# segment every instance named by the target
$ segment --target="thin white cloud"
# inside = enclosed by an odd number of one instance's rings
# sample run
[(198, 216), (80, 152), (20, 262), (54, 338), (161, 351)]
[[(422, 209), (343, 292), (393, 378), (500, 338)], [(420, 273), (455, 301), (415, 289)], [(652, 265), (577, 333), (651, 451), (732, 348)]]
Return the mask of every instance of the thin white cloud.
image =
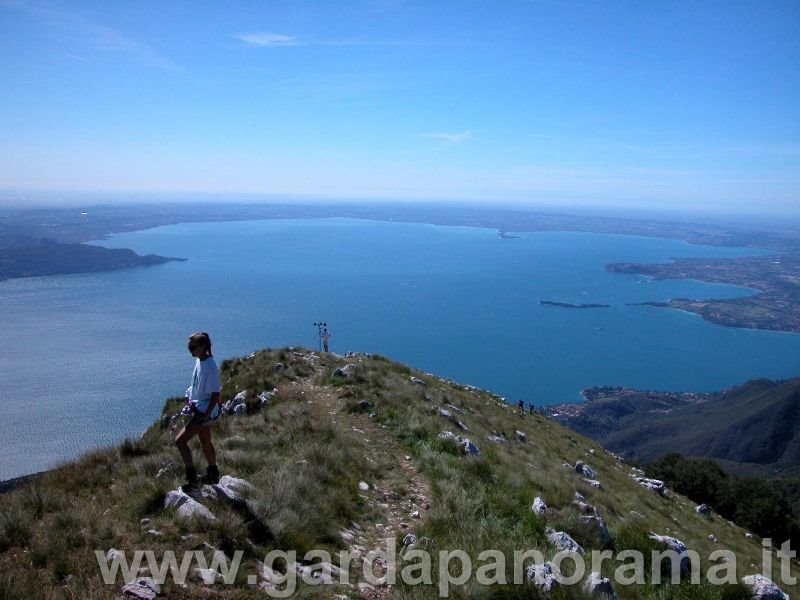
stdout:
[(80, 56), (74, 54), (68, 53), (66, 53), (66, 56), (71, 59), (86, 63), (90, 62), (89, 60)]
[(233, 37), (249, 45), (257, 47), (316, 46), (331, 46), (340, 47), (363, 46), (418, 46), (423, 44), (418, 42), (408, 41), (376, 40), (366, 40), (344, 39), (336, 40), (302, 39), (293, 36), (271, 32), (236, 33)]
[(250, 45), (259, 47), (278, 46), (289, 46), (298, 45), (296, 38), (287, 35), (265, 32), (256, 32), (252, 33), (243, 33), (235, 35), (234, 37)]
[(0, 0), (0, 6), (21, 12), (37, 20), (43, 25), (56, 32), (63, 40), (76, 43), (102, 53), (119, 55), (144, 66), (181, 72), (185, 70), (162, 55), (153, 47), (130, 38), (110, 27), (97, 23), (72, 12), (55, 8), (49, 5), (34, 2), (30, 3), (5, 0)]
[(458, 145), (474, 138), (473, 132), (469, 130), (457, 133), (453, 133), (439, 132), (426, 134), (426, 137), (432, 138), (438, 140), (444, 144), (449, 145)]

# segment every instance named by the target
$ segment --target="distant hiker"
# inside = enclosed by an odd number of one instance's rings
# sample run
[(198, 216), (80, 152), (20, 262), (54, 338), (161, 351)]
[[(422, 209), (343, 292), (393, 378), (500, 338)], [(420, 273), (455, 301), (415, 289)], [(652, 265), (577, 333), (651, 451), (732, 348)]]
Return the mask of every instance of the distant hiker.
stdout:
[(529, 414), (531, 414), (532, 415), (534, 411), (534, 405), (531, 401), (529, 404)]
[(323, 345), (323, 350), (328, 353), (329, 350), (329, 340), (332, 334), (325, 327), (321, 334), (321, 338)]
[(197, 332), (190, 336), (188, 342), (188, 350), (197, 359), (193, 370), (191, 384), (187, 391), (187, 405), (181, 413), (191, 415), (191, 418), (176, 436), (175, 442), (185, 466), (187, 483), (182, 488), (185, 493), (198, 490), (198, 480), (191, 451), (187, 444), (193, 437), (198, 436), (208, 465), (206, 473), (201, 480), (203, 484), (216, 484), (219, 480), (219, 474), (216, 462), (216, 453), (212, 442), (211, 425), (220, 414), (220, 386), (217, 366), (211, 352), (211, 340), (206, 332)]
[(518, 402), (518, 406), (520, 410), (520, 414), (524, 414), (525, 411), (524, 402), (521, 398)]

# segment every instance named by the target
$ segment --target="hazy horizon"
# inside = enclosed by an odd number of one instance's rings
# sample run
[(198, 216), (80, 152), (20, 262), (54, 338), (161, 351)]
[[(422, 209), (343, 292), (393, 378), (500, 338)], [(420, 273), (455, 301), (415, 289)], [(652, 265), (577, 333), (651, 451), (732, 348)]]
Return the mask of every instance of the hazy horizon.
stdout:
[(800, 202), (800, 70), (799, 3), (789, 1), (759, 2), (592, 3), (507, 0), (501, 2), (313, 1), (203, 5), (182, 1), (167, 3), (115, 3), (0, 0), (0, 63), (4, 84), (0, 90), (0, 187), (3, 204), (46, 202), (45, 190), (63, 197), (104, 195), (110, 201), (166, 195), (289, 198), (326, 201), (451, 202), (527, 207), (531, 206), (779, 215), (798, 214)]
[(504, 210), (582, 218), (589, 217), (640, 220), (703, 222), (741, 226), (792, 226), (800, 223), (800, 210), (774, 208), (770, 210), (740, 208), (731, 210), (697, 205), (689, 207), (612, 204), (584, 204), (536, 203), (448, 199), (402, 198), (359, 198), (288, 195), (269, 196), (252, 194), (166, 193), (128, 193), (32, 191), (12, 192), (0, 190), (0, 209), (12, 212), (43, 209), (56, 210), (161, 206), (216, 206), (221, 207), (285, 205), (300, 208), (304, 206), (325, 206), (393, 207), (452, 210)]

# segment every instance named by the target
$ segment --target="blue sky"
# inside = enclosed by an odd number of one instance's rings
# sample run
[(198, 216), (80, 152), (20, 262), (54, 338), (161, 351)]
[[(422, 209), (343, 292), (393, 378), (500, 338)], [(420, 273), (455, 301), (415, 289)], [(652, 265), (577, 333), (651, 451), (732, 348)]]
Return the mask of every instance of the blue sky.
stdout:
[(192, 2), (173, 1), (51, 2), (0, 0), (0, 184), (6, 200), (32, 191), (187, 192), (347, 198), (397, 198), (586, 206), (601, 205), (772, 211), (800, 211), (800, 2), (609, 1), (435, 0)]

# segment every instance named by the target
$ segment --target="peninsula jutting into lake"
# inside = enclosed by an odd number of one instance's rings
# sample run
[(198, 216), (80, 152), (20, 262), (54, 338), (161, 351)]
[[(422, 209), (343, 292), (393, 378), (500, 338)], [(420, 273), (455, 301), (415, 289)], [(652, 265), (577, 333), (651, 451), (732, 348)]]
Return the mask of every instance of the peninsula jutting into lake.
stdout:
[(544, 300), (540, 300), (540, 304), (544, 305), (561, 307), (568, 308), (584, 309), (599, 308), (608, 308), (611, 306), (607, 304), (603, 304), (587, 303), (577, 304), (562, 302)]

